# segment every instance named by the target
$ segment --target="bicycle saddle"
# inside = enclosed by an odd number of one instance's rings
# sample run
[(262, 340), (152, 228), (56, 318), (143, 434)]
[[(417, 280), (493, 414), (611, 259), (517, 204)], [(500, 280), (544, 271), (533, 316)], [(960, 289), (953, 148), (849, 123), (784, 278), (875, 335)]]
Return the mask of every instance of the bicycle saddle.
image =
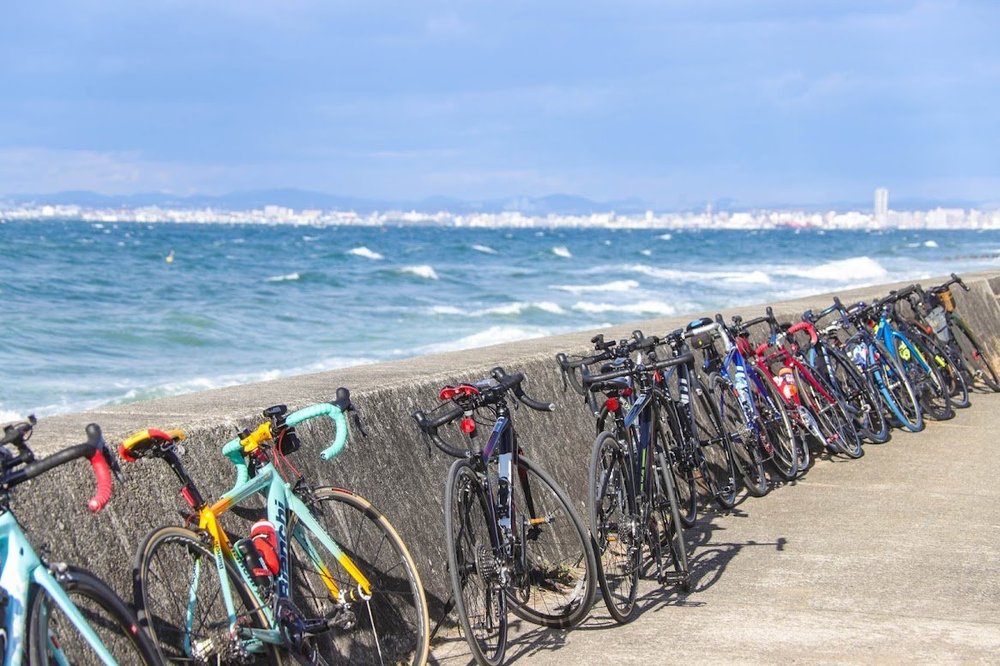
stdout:
[(119, 453), (126, 461), (133, 462), (139, 458), (149, 455), (156, 455), (164, 450), (185, 439), (186, 435), (184, 431), (179, 429), (164, 431), (152, 428), (137, 432), (127, 438), (119, 447)]

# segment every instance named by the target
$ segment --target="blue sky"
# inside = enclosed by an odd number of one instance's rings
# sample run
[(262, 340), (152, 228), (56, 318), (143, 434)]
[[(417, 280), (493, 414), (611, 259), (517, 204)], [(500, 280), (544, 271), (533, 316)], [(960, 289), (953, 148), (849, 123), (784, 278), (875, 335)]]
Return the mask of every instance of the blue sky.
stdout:
[(441, 195), (470, 199), (566, 193), (604, 200), (636, 196), (661, 207), (729, 197), (750, 205), (870, 200), (874, 187), (887, 185), (895, 197), (951, 197), (1000, 201), (1000, 1), (879, 0), (672, 0), (451, 2), (102, 0), (55, 2), (5, 2), (0, 17), (0, 194), (86, 189), (111, 194), (162, 191), (188, 194), (291, 186), (345, 195), (401, 200)]

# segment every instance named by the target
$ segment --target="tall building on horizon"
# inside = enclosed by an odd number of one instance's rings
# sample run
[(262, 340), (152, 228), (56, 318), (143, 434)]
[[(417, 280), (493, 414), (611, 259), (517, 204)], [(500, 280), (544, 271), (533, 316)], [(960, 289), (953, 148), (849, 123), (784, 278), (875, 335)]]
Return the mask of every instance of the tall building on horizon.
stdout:
[(887, 188), (883, 187), (880, 187), (874, 190), (874, 214), (877, 219), (885, 219), (889, 209), (889, 192)]

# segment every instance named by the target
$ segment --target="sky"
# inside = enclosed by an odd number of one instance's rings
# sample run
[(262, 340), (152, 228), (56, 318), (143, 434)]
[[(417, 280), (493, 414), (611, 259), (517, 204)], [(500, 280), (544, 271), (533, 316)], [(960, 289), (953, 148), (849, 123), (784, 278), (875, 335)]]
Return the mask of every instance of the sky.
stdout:
[(665, 208), (730, 198), (748, 206), (871, 200), (875, 187), (888, 186), (892, 196), (1000, 201), (1000, 2), (941, 0), (684, 0), (546, 1), (204, 0), (13, 0), (0, 8), (0, 195), (83, 189), (116, 195), (160, 191), (184, 195), (292, 187), (348, 196), (404, 201), (439, 195), (471, 200), (566, 193), (604, 201), (634, 197)]

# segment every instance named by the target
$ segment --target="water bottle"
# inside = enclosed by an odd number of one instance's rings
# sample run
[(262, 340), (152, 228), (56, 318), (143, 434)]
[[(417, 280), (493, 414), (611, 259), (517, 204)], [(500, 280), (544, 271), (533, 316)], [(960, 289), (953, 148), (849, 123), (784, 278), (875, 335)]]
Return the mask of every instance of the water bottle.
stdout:
[(797, 398), (798, 390), (792, 370), (786, 367), (784, 367), (779, 370), (776, 380), (777, 385), (782, 394), (788, 402), (795, 402)]
[(250, 538), (245, 538), (237, 541), (234, 545), (234, 547), (241, 557), (252, 579), (261, 591), (265, 594), (271, 589), (272, 577), (270, 571), (263, 561), (260, 554), (253, 542)]

